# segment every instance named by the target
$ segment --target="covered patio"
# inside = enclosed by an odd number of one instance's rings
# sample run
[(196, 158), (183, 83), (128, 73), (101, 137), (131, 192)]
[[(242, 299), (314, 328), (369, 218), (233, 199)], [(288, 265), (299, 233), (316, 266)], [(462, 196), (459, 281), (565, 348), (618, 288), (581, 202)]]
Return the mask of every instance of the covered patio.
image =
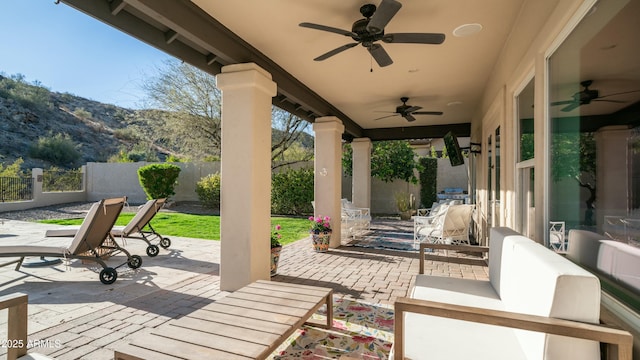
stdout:
[[(332, 251), (307, 258), (303, 249), (294, 253), (303, 257), (289, 264), (284, 253), (282, 274), (273, 280), (300, 281), (333, 288), (337, 294), (386, 304), (409, 290), (415, 258), (340, 248), (341, 142), (352, 142), (354, 151), (353, 202), (358, 207), (370, 207), (370, 144), (376, 140), (441, 138), (451, 130), (458, 136), (470, 137), (478, 150), (468, 157), (470, 199), (477, 207), (478, 236), (487, 242), (490, 229), (509, 227), (540, 244), (549, 245), (549, 222), (558, 218), (576, 229), (587, 226), (592, 230), (601, 230), (605, 215), (631, 216), (638, 207), (637, 196), (630, 202), (625, 195), (638, 193), (636, 153), (626, 151), (637, 144), (639, 85), (637, 45), (626, 34), (637, 33), (639, 1), (587, 0), (536, 0), (451, 3), (446, 1), (406, 2), (400, 12), (394, 0), (384, 0), (379, 5), (386, 15), (376, 21), (385, 30), (373, 26), (362, 33), (357, 22), (362, 5), (336, 0), (309, 5), (283, 0), (246, 2), (243, 7), (228, 1), (115, 0), (109, 1), (62, 0), (61, 1), (214, 75), (223, 94), (222, 129), (222, 239), (215, 273), (206, 273), (204, 283), (217, 284), (221, 293), (232, 292), (258, 280), (269, 280), (267, 237), (269, 230), (269, 178), (270, 108), (273, 104), (312, 122), (315, 135), (315, 214), (333, 218)], [(571, 132), (571, 151), (579, 150), (579, 137), (590, 131), (599, 151), (590, 164), (598, 163), (600, 170), (592, 175), (598, 182), (596, 210), (592, 198), (584, 204), (583, 184), (569, 181), (584, 174), (562, 174), (566, 161), (553, 151), (555, 144)], [(638, 311), (598, 288), (593, 299), (601, 301), (604, 321), (640, 334)], [(397, 100), (407, 97), (412, 107), (444, 113), (414, 120), (404, 114)], [(430, 271), (447, 276), (477, 276), (475, 272), (434, 263)], [(413, 33), (444, 34), (443, 44), (409, 40), (423, 38)], [(571, 159), (579, 169), (588, 157), (579, 154)], [(230, 184), (250, 190), (242, 193), (232, 191)], [(625, 179), (624, 191), (617, 190), (617, 179)], [(400, 115), (382, 119), (380, 111)], [(525, 273), (537, 275), (538, 267)]]
[[(173, 238), (174, 247), (154, 258), (144, 257), (145, 265), (137, 270), (124, 271), (116, 283), (109, 286), (101, 285), (91, 265), (73, 264), (67, 268), (63, 265), (41, 268), (24, 268), (15, 272), (12, 266), (0, 268), (0, 296), (21, 292), (29, 294), (29, 340), (42, 342), (29, 351), (44, 354), (60, 359), (113, 359), (114, 351), (123, 347), (131, 336), (142, 334), (172, 319), (184, 316), (199, 308), (223, 298), (230, 293), (220, 289), (220, 242), (183, 238)], [(413, 252), (367, 249), (355, 247), (340, 247), (325, 253), (315, 253), (308, 238), (284, 247), (278, 273), (271, 281), (326, 287), (334, 289), (334, 304), (346, 301), (392, 310), (395, 298), (406, 296), (418, 271), (417, 253)], [(487, 268), (483, 267), (427, 261), (426, 274), (474, 279), (487, 279)], [(17, 224), (9, 220), (2, 225), (3, 229), (27, 226), (35, 232), (58, 226), (32, 223)], [(144, 252), (143, 242), (131, 241), (127, 243), (132, 251)], [(392, 337), (392, 325), (376, 324), (369, 330), (384, 329)], [(0, 317), (0, 334), (6, 334), (6, 311)], [(323, 351), (323, 344), (316, 343), (319, 354)], [(389, 228), (386, 223), (373, 229)], [(332, 333), (339, 334), (337, 327)], [(343, 355), (350, 355), (347, 349)]]

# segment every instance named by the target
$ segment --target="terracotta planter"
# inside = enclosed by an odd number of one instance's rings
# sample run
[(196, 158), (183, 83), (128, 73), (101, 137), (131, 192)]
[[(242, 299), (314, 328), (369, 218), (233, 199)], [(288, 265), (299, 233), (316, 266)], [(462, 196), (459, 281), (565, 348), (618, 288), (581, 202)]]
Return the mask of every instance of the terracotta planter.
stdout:
[(282, 246), (278, 246), (280, 247), (275, 247), (271, 248), (271, 267), (270, 276), (272, 277), (276, 275), (277, 273), (277, 268), (280, 255), (282, 248)]
[(410, 220), (411, 218), (412, 212), (411, 210), (407, 210), (409, 211), (400, 212), (400, 219), (403, 220)]
[(328, 251), (331, 236), (331, 232), (326, 232), (316, 233), (312, 232), (311, 234), (313, 247), (316, 252), (324, 252)]

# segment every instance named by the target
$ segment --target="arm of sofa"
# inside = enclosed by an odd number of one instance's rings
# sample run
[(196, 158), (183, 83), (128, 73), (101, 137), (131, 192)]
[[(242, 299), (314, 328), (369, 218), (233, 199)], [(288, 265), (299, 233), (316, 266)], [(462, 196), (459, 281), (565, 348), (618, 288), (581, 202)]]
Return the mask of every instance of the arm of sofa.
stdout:
[[(419, 274), (424, 274), (424, 270), (425, 266), (424, 261), (427, 260), (449, 262), (452, 258), (445, 256), (429, 254), (425, 254), (425, 249), (439, 249), (449, 251), (484, 253), (488, 253), (489, 247), (466, 245), (440, 244), (421, 242), (419, 250)], [(487, 262), (486, 259), (461, 258), (455, 258), (455, 262), (458, 263), (470, 265), (487, 266)]]
[(404, 358), (404, 313), (408, 312), (448, 318), (533, 331), (603, 342), (614, 346), (617, 351), (617, 358), (621, 360), (632, 360), (633, 337), (629, 332), (602, 325), (531, 315), (465, 306), (408, 298), (398, 298), (394, 305), (395, 313), (394, 336), (394, 360), (400, 360)]
[(22, 293), (18, 293), (0, 297), (0, 309), (8, 309), (8, 328), (7, 339), (8, 343), (7, 356), (8, 359), (15, 359), (27, 354), (27, 310), (28, 296)]

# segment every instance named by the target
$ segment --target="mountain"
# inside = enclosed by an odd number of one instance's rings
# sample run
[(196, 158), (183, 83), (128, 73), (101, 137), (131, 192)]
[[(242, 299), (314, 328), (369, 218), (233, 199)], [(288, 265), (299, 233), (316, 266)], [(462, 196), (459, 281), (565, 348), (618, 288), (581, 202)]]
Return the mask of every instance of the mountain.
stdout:
[[(104, 162), (124, 149), (129, 152), (138, 144), (151, 149), (159, 160), (163, 160), (170, 154), (180, 157), (184, 153), (177, 144), (172, 147), (151, 140), (148, 135), (154, 133), (147, 121), (139, 121), (147, 118), (150, 111), (159, 114), (168, 113), (158, 110), (133, 110), (102, 103), (67, 93), (52, 92), (37, 83), (32, 84), (26, 83), (22, 75), (0, 76), (0, 163), (10, 164), (20, 157), (24, 160), (24, 168), (29, 169), (35, 167), (47, 168), (51, 166), (50, 162), (30, 157), (29, 150), (41, 138), (49, 138), (57, 134), (67, 134), (70, 139), (78, 145), (81, 158), (76, 166), (89, 162)], [(303, 147), (313, 149), (313, 137), (305, 132), (299, 141)]]

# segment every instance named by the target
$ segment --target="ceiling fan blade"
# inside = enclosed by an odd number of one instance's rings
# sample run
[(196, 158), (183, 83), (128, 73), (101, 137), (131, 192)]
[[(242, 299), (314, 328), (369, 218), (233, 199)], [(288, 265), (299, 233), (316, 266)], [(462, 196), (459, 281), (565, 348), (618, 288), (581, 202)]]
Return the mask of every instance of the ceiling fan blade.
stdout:
[(373, 119), (375, 121), (387, 118), (392, 117), (398, 116), (400, 114), (395, 113), (394, 114), (381, 117)]
[(367, 48), (371, 55), (376, 61), (380, 67), (384, 67), (392, 64), (393, 62), (389, 55), (388, 54), (381, 45), (377, 44), (374, 44)]
[(418, 111), (416, 112), (412, 112), (413, 115), (441, 115), (444, 113), (440, 111)]
[(414, 112), (419, 110), (423, 108), (419, 106), (412, 106), (406, 109), (405, 110), (406, 113), (414, 113)]
[(382, 0), (371, 19), (367, 25), (367, 31), (374, 33), (381, 33), (385, 27), (400, 9), (402, 6), (402, 4), (395, 0)]
[(561, 109), (561, 111), (566, 112), (572, 111), (580, 106), (580, 103), (578, 102), (572, 102), (572, 103), (565, 107)]
[(640, 88), (639, 90), (635, 90), (620, 92), (606, 95), (598, 97), (598, 99), (600, 99), (612, 96), (622, 95), (631, 93), (640, 92)]
[(407, 114), (403, 117), (409, 122), (417, 121), (415, 120), (417, 119), (410, 114)]
[(442, 44), (445, 39), (445, 35), (441, 33), (393, 33), (389, 34), (385, 34), (381, 40), (387, 43), (406, 43), (429, 44)]
[(322, 61), (330, 57), (342, 52), (355, 46), (359, 44), (357, 43), (349, 43), (351, 44), (346, 44), (330, 51), (315, 58), (314, 60), (317, 61)]
[(572, 104), (574, 103), (578, 103), (578, 101), (572, 100), (567, 100), (563, 101), (558, 101), (550, 103), (551, 106), (564, 105)]
[(358, 37), (358, 35), (350, 31), (345, 30), (328, 26), (317, 24), (305, 22), (299, 24), (300, 27), (304, 27), (318, 30), (330, 32), (346, 36), (353, 37)]
[(625, 103), (628, 101), (617, 100), (613, 100), (597, 98), (598, 99), (591, 100), (594, 101), (606, 102), (619, 103)]

